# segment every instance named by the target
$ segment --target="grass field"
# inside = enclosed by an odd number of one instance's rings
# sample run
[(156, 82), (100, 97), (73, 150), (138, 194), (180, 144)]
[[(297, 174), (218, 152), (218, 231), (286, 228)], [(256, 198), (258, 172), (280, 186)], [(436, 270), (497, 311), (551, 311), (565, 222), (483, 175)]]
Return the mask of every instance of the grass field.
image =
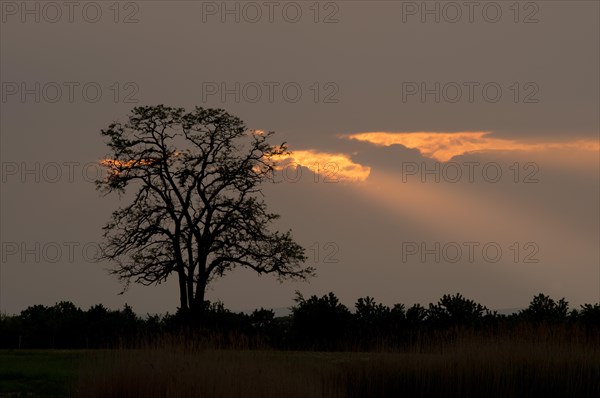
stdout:
[(0, 397), (62, 397), (69, 396), (71, 388), (76, 380), (82, 359), (85, 355), (83, 351), (67, 350), (0, 350)]
[(457, 397), (600, 397), (600, 351), (579, 346), (549, 346), (545, 344), (522, 344), (511, 342), (501, 342), (483, 345), (478, 342), (463, 341), (460, 345), (433, 351), (394, 353), (337, 352), (333, 353), (242, 350), (207, 350), (191, 352), (181, 348), (128, 350), (108, 352), (96, 357), (83, 372), (76, 389), (78, 397), (234, 397), (324, 397)]
[(452, 341), (421, 344), (396, 352), (322, 352), (232, 349), (211, 349), (204, 346), (191, 346), (176, 339), (156, 342), (131, 349), (76, 351), (42, 350), (0, 351), (0, 396), (5, 397), (148, 397), (331, 397), (555, 397), (600, 397), (600, 345), (584, 341), (556, 339), (549, 335), (525, 338), (480, 338), (469, 336)]

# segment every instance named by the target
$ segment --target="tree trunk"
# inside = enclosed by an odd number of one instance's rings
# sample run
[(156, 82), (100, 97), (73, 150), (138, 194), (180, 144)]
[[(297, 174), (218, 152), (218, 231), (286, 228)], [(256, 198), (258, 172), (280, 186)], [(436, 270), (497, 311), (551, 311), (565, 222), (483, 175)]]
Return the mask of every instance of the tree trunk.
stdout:
[(187, 299), (189, 304), (192, 309), (194, 305), (194, 293), (193, 274), (192, 276), (188, 276), (186, 283), (187, 283)]
[(205, 311), (205, 293), (208, 282), (208, 276), (206, 272), (207, 253), (198, 253), (198, 275), (194, 293), (193, 279), (191, 279), (192, 283), (188, 287), (189, 291), (188, 292), (190, 296), (190, 302), (194, 302), (193, 317), (200, 323), (202, 323)]
[(201, 323), (203, 321), (205, 310), (205, 292), (207, 284), (207, 279), (201, 275), (196, 283), (196, 287), (195, 296), (193, 302), (192, 310), (194, 319)]
[(182, 266), (181, 266), (178, 271), (179, 282), (180, 296), (180, 311), (186, 313), (187, 313), (189, 309), (188, 304), (188, 298), (186, 280), (184, 271)]

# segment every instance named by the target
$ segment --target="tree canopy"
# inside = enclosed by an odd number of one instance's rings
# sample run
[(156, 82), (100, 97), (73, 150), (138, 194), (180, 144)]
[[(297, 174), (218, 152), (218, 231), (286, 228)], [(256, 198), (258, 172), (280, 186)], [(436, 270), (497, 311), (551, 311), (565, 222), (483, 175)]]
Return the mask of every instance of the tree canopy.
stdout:
[(96, 181), (97, 189), (104, 193), (128, 194), (129, 204), (114, 211), (111, 220), (105, 225), (102, 258), (113, 261), (116, 265), (111, 272), (128, 285), (131, 281), (147, 285), (162, 283), (174, 274), (179, 281), (180, 310), (202, 312), (206, 287), (214, 278), (222, 276), (237, 267), (246, 267), (259, 273), (274, 274), (281, 279), (291, 278), (304, 279), (314, 274), (314, 269), (303, 264), (306, 259), (304, 248), (294, 241), (290, 230), (282, 232), (272, 227), (279, 215), (269, 212), (263, 199), (262, 184), (270, 180), (278, 157), (289, 153), (285, 144), (272, 145), (268, 142), (274, 133), (247, 129), (241, 120), (221, 109), (196, 108), (189, 113), (183, 109), (160, 105), (135, 107), (125, 123), (114, 122), (102, 131), (110, 152), (102, 162), (108, 172), (106, 177)]

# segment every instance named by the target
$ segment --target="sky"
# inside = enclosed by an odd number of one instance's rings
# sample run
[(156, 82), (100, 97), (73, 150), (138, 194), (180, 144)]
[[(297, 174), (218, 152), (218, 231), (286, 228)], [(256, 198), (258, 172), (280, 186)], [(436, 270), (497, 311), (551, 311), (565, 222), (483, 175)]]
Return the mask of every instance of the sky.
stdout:
[(112, 264), (94, 262), (95, 250), (112, 211), (122, 204), (117, 197), (102, 197), (91, 183), (102, 171), (98, 164), (108, 151), (99, 132), (115, 120), (124, 121), (133, 106), (146, 105), (223, 108), (244, 120), (248, 128), (275, 132), (274, 141), (287, 143), (293, 154), (282, 160), (281, 183), (264, 186), (266, 204), (282, 216), (277, 227), (292, 230), (318, 274), (308, 282), (280, 283), (273, 277), (238, 270), (211, 285), (206, 298), (221, 301), (231, 310), (289, 307), (297, 289), (305, 295), (335, 293), (348, 306), (367, 294), (384, 303), (428, 303), (456, 291), (491, 308), (523, 308), (539, 292), (568, 299), (572, 306), (600, 301), (600, 75), (600, 4), (594, 1), (474, 2), (349, 1), (243, 2), (141, 1), (127, 2), (1, 2), (0, 98), (1, 216), (0, 312), (17, 313), (29, 306), (69, 300), (85, 309), (98, 302), (115, 309), (129, 303), (138, 313), (173, 313), (179, 303), (176, 280), (156, 287), (133, 286), (121, 296), (123, 286), (106, 271)]

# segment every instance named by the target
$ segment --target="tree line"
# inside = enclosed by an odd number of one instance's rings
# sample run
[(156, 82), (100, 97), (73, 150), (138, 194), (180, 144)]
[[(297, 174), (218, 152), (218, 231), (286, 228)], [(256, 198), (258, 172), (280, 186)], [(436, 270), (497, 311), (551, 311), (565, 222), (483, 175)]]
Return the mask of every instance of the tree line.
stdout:
[(128, 304), (122, 310), (111, 310), (99, 304), (84, 311), (70, 302), (60, 302), (53, 306), (34, 305), (15, 315), (0, 315), (0, 348), (108, 348), (134, 345), (142, 341), (149, 341), (167, 335), (185, 336), (190, 339), (217, 339), (226, 345), (234, 341), (245, 341), (246, 345), (284, 349), (350, 350), (369, 350), (376, 346), (397, 347), (413, 343), (420, 338), (442, 332), (447, 336), (449, 331), (458, 335), (467, 330), (488, 334), (519, 333), (525, 328), (554, 327), (583, 329), (596, 337), (600, 336), (600, 304), (585, 304), (573, 310), (565, 299), (555, 300), (543, 294), (536, 295), (527, 308), (510, 315), (500, 314), (459, 294), (445, 295), (435, 303), (430, 303), (427, 307), (417, 304), (408, 307), (402, 304), (396, 304), (390, 307), (377, 302), (371, 297), (358, 298), (353, 312), (332, 293), (319, 297), (314, 295), (307, 298), (297, 292), (290, 316), (279, 317), (271, 310), (261, 308), (249, 313), (237, 313), (226, 309), (222, 303), (205, 301), (205, 313), (201, 325), (185, 311), (174, 314), (138, 316)]

